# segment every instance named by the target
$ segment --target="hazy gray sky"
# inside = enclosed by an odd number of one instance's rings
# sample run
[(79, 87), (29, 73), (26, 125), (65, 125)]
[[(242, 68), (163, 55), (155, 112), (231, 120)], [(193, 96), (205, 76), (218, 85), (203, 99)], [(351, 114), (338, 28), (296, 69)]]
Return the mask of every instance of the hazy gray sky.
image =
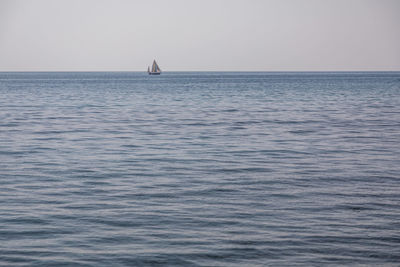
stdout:
[(120, 0), (0, 0), (0, 71), (69, 71), (88, 70), (99, 71), (145, 71), (155, 57), (163, 70), (237, 70), (281, 71), (334, 70), (400, 70), (400, 0), (154, 0), (148, 1)]

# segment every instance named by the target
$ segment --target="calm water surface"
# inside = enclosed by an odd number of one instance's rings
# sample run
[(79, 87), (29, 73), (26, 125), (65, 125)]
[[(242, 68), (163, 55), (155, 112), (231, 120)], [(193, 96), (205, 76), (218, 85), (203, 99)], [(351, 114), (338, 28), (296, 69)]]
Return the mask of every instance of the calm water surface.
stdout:
[(400, 73), (165, 73), (159, 77), (137, 73), (0, 73), (0, 266), (331, 266), (341, 265), (396, 266), (400, 263)]

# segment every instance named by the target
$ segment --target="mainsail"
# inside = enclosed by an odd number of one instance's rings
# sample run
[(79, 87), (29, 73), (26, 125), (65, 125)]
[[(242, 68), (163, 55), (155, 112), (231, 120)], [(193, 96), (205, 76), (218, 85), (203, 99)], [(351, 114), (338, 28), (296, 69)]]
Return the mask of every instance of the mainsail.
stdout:
[(152, 69), (148, 68), (148, 73), (151, 74), (160, 74), (161, 72), (161, 70), (155, 60), (154, 60), (151, 68)]
[(152, 72), (161, 72), (161, 70), (155, 60), (153, 62), (152, 68)]

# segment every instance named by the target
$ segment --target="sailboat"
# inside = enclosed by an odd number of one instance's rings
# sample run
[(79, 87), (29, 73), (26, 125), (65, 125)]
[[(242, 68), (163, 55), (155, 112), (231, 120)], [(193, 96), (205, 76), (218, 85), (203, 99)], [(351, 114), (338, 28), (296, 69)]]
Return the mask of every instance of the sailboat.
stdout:
[(161, 70), (155, 60), (154, 60), (152, 65), (151, 70), (149, 66), (148, 69), (148, 71), (147, 69), (149, 75), (159, 75), (161, 74)]

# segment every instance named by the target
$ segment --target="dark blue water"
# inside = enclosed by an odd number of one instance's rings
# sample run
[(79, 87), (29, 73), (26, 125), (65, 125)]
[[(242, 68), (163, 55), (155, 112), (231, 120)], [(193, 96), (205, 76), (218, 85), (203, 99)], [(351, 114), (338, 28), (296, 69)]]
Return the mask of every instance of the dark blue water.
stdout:
[(0, 73), (0, 266), (277, 266), (378, 265), (397, 266), (400, 261), (400, 73), (165, 73), (158, 77), (126, 72), (122, 73)]

